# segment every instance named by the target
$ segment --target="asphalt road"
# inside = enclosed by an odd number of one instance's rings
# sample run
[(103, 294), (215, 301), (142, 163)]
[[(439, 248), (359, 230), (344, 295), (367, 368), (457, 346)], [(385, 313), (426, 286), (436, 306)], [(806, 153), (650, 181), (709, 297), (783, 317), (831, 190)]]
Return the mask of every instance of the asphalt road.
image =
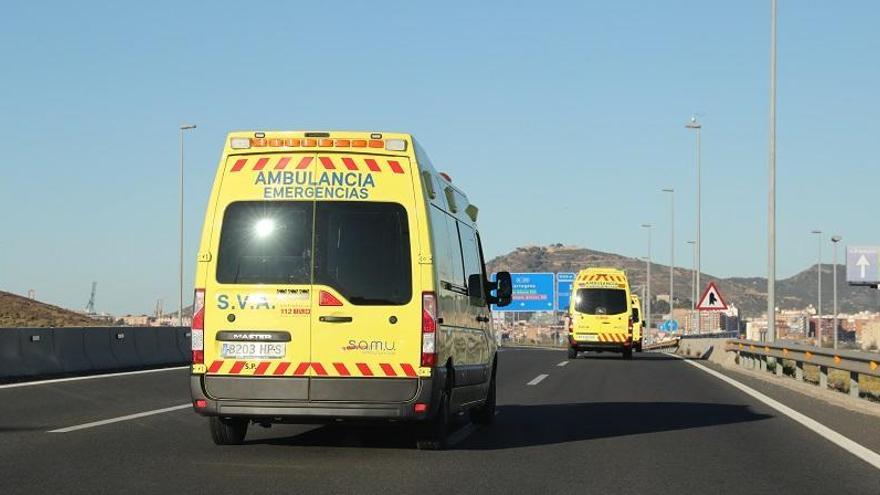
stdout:
[[(655, 353), (639, 354), (630, 362), (609, 353), (565, 363), (563, 351), (505, 349), (499, 354), (499, 412), (494, 425), (485, 429), (464, 425), (454, 434), (455, 447), (443, 452), (417, 451), (400, 431), (387, 427), (277, 425), (270, 429), (252, 427), (245, 446), (217, 447), (211, 442), (206, 421), (187, 408), (65, 433), (48, 433), (56, 429), (189, 403), (187, 369), (13, 388), (0, 388), (0, 491), (4, 493), (346, 493), (695, 493), (880, 494), (880, 471), (757, 400), (678, 359)], [(853, 437), (864, 427), (871, 444), (876, 440), (880, 420), (837, 409), (833, 413), (800, 399), (793, 399), (799, 412), (841, 424), (840, 432)]]

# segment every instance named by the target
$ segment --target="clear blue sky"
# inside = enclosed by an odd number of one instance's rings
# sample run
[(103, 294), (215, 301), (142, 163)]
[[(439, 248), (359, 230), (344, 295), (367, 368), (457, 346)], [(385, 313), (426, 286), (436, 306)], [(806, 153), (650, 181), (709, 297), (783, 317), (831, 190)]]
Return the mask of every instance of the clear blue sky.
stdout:
[[(704, 210), (703, 271), (723, 276), (765, 274), (769, 0), (718, 2), (646, 1), (486, 2), (242, 2), (5, 2), (0, 22), (0, 44), (5, 47), (0, 85), (0, 138), (5, 146), (0, 163), (0, 288), (20, 293), (35, 289), (40, 300), (80, 309), (86, 302), (91, 281), (98, 280), (98, 310), (120, 313), (149, 311), (161, 296), (174, 309), (177, 291), (177, 125), (192, 121), (200, 127), (187, 136), (187, 304), (204, 208), (225, 132), (235, 129), (349, 129), (410, 131), (419, 137), (440, 169), (446, 170), (481, 208), (481, 223), (488, 256), (526, 244), (567, 243), (634, 256), (646, 255), (643, 221), (656, 224), (654, 258), (668, 262), (668, 201), (659, 188), (677, 188), (678, 261), (691, 263), (686, 239), (694, 237), (694, 135), (682, 126), (694, 111), (703, 115)], [(786, 278), (816, 261), (816, 240), (807, 233), (815, 228), (841, 233), (848, 243), (877, 243), (880, 121), (879, 2), (779, 1), (779, 275)]]

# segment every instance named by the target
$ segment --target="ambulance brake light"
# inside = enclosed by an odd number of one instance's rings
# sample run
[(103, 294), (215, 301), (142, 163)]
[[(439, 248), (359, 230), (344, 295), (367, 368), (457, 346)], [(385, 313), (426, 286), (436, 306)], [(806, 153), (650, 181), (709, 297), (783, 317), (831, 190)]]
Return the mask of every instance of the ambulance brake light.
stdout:
[(205, 306), (205, 289), (195, 289), (193, 307), (193, 316), (191, 330), (191, 340), (192, 360), (193, 364), (204, 364), (204, 328)]
[(437, 312), (436, 297), (433, 292), (423, 292), (422, 297), (423, 306), (422, 323), (422, 339), (421, 362), (421, 367), (434, 367), (437, 363), (436, 341), (437, 325)]

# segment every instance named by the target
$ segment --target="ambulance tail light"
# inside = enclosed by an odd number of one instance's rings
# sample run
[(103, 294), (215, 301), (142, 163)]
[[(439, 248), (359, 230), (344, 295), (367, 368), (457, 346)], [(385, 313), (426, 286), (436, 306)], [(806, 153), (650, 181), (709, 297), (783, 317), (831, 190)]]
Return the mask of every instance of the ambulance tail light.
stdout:
[(437, 325), (437, 314), (436, 297), (433, 292), (423, 292), (422, 297), (422, 336), (421, 367), (434, 367), (437, 363), (436, 341)]
[(631, 337), (633, 335), (634, 327), (634, 323), (632, 318), (630, 317), (628, 321), (628, 333)]
[(193, 307), (193, 314), (191, 330), (191, 340), (192, 360), (193, 364), (204, 364), (204, 333), (205, 303), (205, 289), (195, 289)]

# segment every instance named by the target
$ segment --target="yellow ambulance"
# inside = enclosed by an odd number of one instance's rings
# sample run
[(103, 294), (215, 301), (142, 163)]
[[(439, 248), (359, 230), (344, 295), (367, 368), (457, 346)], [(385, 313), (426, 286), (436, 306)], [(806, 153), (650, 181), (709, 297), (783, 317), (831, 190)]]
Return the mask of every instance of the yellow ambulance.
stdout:
[(227, 138), (208, 203), (197, 260), (192, 337), (191, 390), (195, 412), (208, 417), (212, 436), (216, 444), (242, 444), (250, 424), (360, 420), (400, 421), (414, 424), (420, 448), (444, 448), (449, 418), (466, 410), (477, 423), (489, 424), (495, 415), (496, 349), (489, 305), (509, 305), (512, 287), (509, 273), (503, 272), (490, 282), (485, 271), (480, 235), (476, 225), (478, 209), (447, 175), (436, 171), (420, 146), (407, 134), (364, 132), (266, 132), (232, 132)]
[(632, 317), (632, 302), (629, 284), (625, 272), (611, 268), (587, 268), (579, 272), (573, 284), (570, 307), (568, 359), (575, 359), (581, 351), (608, 351), (621, 352), (626, 360), (632, 358), (633, 347), (634, 321)]
[(632, 311), (633, 331), (633, 349), (637, 352), (642, 352), (643, 338), (642, 332), (643, 324), (641, 317), (641, 305), (640, 298), (636, 295), (632, 293), (631, 300)]

